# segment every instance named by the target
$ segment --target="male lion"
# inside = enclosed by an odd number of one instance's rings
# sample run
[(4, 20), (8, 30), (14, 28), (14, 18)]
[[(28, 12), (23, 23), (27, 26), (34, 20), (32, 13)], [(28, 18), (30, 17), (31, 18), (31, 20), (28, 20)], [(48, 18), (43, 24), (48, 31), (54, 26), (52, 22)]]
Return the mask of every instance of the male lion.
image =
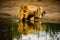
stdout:
[(42, 18), (43, 14), (45, 14), (45, 12), (43, 8), (44, 7), (41, 7), (33, 5), (24, 5), (23, 7), (22, 5), (19, 11), (18, 18), (19, 16), (20, 20), (24, 19), (29, 20), (32, 18), (32, 20), (38, 18)]

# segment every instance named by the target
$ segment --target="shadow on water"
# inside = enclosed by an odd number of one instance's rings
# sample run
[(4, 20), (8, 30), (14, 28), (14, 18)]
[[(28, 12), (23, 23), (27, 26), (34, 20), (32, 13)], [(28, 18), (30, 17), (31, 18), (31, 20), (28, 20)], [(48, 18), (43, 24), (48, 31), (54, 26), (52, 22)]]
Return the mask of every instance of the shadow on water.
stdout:
[(0, 40), (12, 40), (12, 31), (10, 30), (12, 26), (12, 21), (9, 19), (0, 19)]
[(60, 40), (60, 24), (56, 23), (43, 23), (40, 21), (19, 21), (19, 23), (17, 19), (5, 19), (1, 18), (0, 21), (0, 40)]

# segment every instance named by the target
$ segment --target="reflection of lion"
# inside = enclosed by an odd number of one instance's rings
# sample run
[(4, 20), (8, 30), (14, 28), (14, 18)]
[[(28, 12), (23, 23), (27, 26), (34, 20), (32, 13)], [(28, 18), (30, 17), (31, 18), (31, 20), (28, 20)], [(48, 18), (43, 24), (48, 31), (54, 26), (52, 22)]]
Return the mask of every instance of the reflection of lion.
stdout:
[(20, 20), (25, 19), (29, 19), (30, 21), (30, 18), (42, 18), (40, 17), (44, 14), (42, 13), (45, 13), (42, 7), (40, 7), (33, 5), (23, 5), (25, 6), (21, 6), (20, 10), (18, 16), (19, 14), (18, 18), (19, 16)]
[(38, 21), (33, 23), (33, 22), (28, 21), (26, 22), (19, 22), (18, 26), (18, 30), (20, 34), (21, 33), (25, 35), (32, 33), (35, 33), (37, 31), (41, 31), (42, 29), (41, 23)]

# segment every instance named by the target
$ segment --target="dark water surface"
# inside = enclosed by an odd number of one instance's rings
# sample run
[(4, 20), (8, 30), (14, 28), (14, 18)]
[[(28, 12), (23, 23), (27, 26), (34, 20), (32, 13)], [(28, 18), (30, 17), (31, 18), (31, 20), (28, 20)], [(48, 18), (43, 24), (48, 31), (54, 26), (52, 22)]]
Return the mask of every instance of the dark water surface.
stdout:
[(0, 19), (0, 40), (60, 40), (60, 24), (56, 23), (43, 23), (40, 21), (19, 21), (15, 19)]

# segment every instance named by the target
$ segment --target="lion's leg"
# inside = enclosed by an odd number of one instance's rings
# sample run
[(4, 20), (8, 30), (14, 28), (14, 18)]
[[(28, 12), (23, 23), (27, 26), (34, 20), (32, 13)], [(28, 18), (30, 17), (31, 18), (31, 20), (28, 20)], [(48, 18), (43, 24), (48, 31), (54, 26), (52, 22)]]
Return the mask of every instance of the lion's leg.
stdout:
[(28, 18), (28, 14), (26, 14), (28, 13), (24, 14), (24, 19), (27, 19)]
[(20, 20), (24, 19), (23, 18), (23, 15), (20, 15)]
[(24, 16), (23, 13), (19, 13), (19, 19), (22, 20)]

